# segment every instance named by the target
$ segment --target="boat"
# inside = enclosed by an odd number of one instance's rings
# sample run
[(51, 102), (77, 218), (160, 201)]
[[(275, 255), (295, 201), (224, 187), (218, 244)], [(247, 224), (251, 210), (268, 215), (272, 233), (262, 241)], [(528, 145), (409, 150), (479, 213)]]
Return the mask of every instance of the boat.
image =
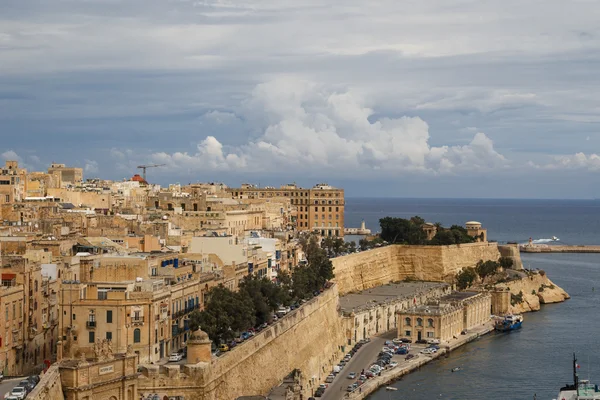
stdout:
[(396, 391), (399, 389), (394, 387), (389, 386), (388, 385), (385, 389), (389, 391)]
[(456, 372), (461, 370), (461, 368), (459, 367), (455, 367), (451, 369), (451, 372)]
[(515, 330), (521, 328), (523, 320), (523, 315), (508, 315), (503, 318), (496, 321), (494, 326), (495, 330), (503, 332)]
[(600, 390), (597, 385), (592, 384), (587, 380), (580, 380), (578, 376), (577, 372), (580, 367), (577, 363), (577, 360), (575, 354), (573, 354), (573, 384), (568, 384), (560, 389), (557, 399), (564, 400), (600, 400)]
[(559, 241), (560, 239), (558, 237), (554, 236), (552, 236), (552, 241)]

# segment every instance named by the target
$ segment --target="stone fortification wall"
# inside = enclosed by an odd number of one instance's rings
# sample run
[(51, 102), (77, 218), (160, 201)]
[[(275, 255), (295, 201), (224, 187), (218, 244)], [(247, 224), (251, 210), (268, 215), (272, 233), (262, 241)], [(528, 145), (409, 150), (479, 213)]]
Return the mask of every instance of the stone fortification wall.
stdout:
[(513, 260), (513, 265), (512, 269), (519, 270), (523, 270), (523, 264), (520, 256), (520, 252), (518, 244), (509, 244), (505, 245), (497, 245), (501, 256), (508, 258)]
[(336, 284), (295, 311), (233, 350), (212, 361), (210, 365), (200, 363), (197, 368), (187, 366), (180, 371), (166, 371), (158, 375), (139, 378), (139, 393), (143, 395), (158, 393), (161, 397), (183, 395), (186, 400), (202, 400), (234, 399), (239, 396), (253, 394), (267, 394), (273, 386), (277, 386), (293, 369), (299, 369), (302, 373), (302, 384), (307, 398), (325, 377), (342, 356), (342, 347), (346, 341), (338, 310), (338, 292)]
[(64, 397), (58, 365), (56, 364), (51, 366), (41, 378), (40, 382), (36, 386), (32, 392), (27, 397), (27, 399), (36, 400), (63, 399)]
[(447, 246), (415, 246), (393, 245), (353, 254), (333, 259), (335, 279), (338, 285), (340, 294), (362, 290), (411, 277), (419, 280), (436, 281), (448, 281), (459, 271), (467, 267), (474, 267), (479, 260), (499, 260), (500, 254), (497, 243), (482, 242)]

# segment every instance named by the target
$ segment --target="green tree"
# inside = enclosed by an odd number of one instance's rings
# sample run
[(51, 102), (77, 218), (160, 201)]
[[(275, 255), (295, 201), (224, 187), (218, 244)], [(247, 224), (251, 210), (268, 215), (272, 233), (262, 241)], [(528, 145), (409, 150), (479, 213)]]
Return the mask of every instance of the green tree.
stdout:
[(497, 272), (500, 266), (498, 262), (490, 260), (486, 261), (480, 260), (477, 264), (475, 269), (478, 275), (483, 279), (484, 279), (488, 276), (492, 275)]
[(204, 311), (195, 311), (190, 314), (190, 327), (194, 330), (200, 328), (206, 332), (215, 343), (223, 343), (231, 340), (239, 333), (255, 325), (255, 312), (252, 300), (248, 296), (245, 292), (233, 292), (221, 285), (211, 289), (208, 293), (209, 298)]
[(460, 291), (470, 287), (475, 280), (477, 276), (476, 271), (471, 267), (463, 269), (460, 273), (457, 274), (456, 279), (457, 283), (457, 287)]
[(261, 324), (270, 321), (273, 313), (280, 305), (289, 305), (291, 300), (288, 291), (283, 287), (276, 284), (263, 277), (259, 278), (253, 275), (249, 275), (244, 278), (240, 284), (239, 290), (240, 294), (246, 298), (251, 300), (254, 308), (255, 318), (255, 324)]
[(400, 218), (387, 217), (380, 219), (381, 232), (380, 237), (381, 239), (393, 244), (398, 243), (414, 245), (426, 244), (426, 235), (422, 228), (424, 221), (421, 217), (416, 216), (408, 220)]

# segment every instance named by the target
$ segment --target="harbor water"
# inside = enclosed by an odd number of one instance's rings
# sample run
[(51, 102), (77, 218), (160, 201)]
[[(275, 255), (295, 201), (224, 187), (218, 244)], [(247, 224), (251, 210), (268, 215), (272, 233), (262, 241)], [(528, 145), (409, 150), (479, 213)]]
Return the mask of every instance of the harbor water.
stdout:
[[(544, 269), (551, 279), (571, 295), (571, 299), (564, 303), (542, 306), (542, 311), (526, 314), (522, 330), (508, 333), (493, 333), (452, 352), (449, 357), (436, 360), (392, 385), (399, 390), (393, 392), (382, 389), (370, 396), (371, 400), (403, 399), (407, 400), (440, 399), (533, 399), (535, 394), (538, 400), (556, 398), (559, 388), (572, 380), (571, 360), (573, 351), (577, 354), (581, 367), (579, 376), (600, 384), (600, 349), (598, 345), (600, 292), (600, 254), (522, 254), (523, 263), (528, 268)], [(361, 205), (369, 203), (364, 199), (347, 199), (346, 221), (348, 225), (365, 218), (368, 227), (377, 232), (376, 220), (387, 215), (406, 218), (417, 214), (431, 222), (441, 222), (445, 225), (462, 224), (469, 220), (478, 220), (488, 229), (490, 238), (502, 241), (523, 241), (530, 237), (537, 239), (550, 238), (555, 235), (569, 244), (600, 244), (600, 201), (542, 201), (528, 200), (451, 200), (379, 199), (380, 214)], [(453, 367), (461, 367), (460, 372), (450, 372)]]

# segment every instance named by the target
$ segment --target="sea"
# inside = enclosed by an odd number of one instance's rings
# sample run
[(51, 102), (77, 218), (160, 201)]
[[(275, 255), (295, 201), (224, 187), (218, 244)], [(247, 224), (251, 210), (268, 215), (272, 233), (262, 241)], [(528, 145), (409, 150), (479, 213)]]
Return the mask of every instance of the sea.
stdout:
[[(487, 335), (456, 350), (447, 357), (431, 362), (393, 384), (399, 391), (380, 390), (369, 396), (370, 400), (481, 399), (556, 399), (561, 386), (572, 381), (572, 360), (574, 352), (578, 359), (580, 378), (600, 384), (600, 254), (521, 254), (525, 267), (544, 269), (549, 278), (571, 295), (571, 299), (559, 304), (543, 305), (539, 312), (527, 313), (521, 330), (509, 333), (494, 333)], [(445, 227), (474, 220), (481, 222), (491, 241), (525, 243), (531, 238), (538, 243), (547, 243), (555, 235), (561, 244), (600, 244), (600, 201), (593, 200), (420, 199), (380, 198), (346, 198), (345, 226), (358, 227), (363, 219), (368, 228), (375, 232), (379, 230), (378, 219), (387, 216), (406, 218), (417, 215), (429, 222), (441, 222)], [(460, 372), (450, 372), (453, 367), (461, 367)]]

